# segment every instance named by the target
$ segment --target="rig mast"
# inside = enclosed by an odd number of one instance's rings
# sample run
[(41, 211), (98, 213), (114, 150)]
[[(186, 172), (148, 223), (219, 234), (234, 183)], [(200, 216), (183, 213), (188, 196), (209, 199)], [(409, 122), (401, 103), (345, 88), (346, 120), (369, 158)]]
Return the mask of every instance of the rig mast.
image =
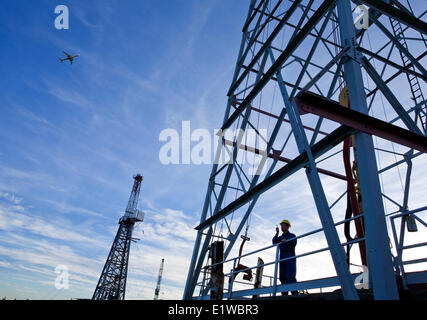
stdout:
[(141, 185), (143, 179), (142, 175), (138, 174), (133, 177), (134, 181), (131, 193), (125, 213), (119, 220), (119, 228), (118, 230), (102, 272), (92, 298), (94, 300), (125, 300), (125, 295), (130, 245), (132, 240), (132, 234), (135, 223), (143, 221), (144, 213), (138, 210), (137, 207)]

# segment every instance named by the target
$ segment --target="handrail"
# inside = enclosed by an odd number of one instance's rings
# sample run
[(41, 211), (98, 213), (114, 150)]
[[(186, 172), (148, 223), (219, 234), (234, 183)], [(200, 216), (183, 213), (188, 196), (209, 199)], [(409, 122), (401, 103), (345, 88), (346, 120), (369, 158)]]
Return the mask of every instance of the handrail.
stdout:
[[(423, 206), (425, 207), (422, 207), (408, 211), (406, 211), (399, 213), (400, 211), (391, 214), (390, 213), (389, 218), (394, 220), (395, 219), (399, 217), (420, 212), (425, 211), (427, 210), (427, 206)], [(392, 216), (390, 216), (392, 214), (396, 214)], [(398, 213), (400, 214), (397, 214)]]
[[(275, 265), (275, 271), (274, 276), (264, 275), (262, 276), (270, 279), (271, 294), (275, 295), (277, 291), (278, 269), (278, 264), (285, 261), (292, 260), (306, 256), (330, 250), (327, 247), (280, 259), (278, 257), (279, 247), (280, 243), (276, 243), (239, 256), (234, 257), (211, 265), (206, 266), (206, 270), (214, 266), (234, 262), (232, 270), (223, 276), (229, 278), (229, 283), (228, 288), (224, 288), (229, 294), (230, 299), (233, 295), (233, 283), (250, 285), (252, 283), (248, 283), (235, 280), (236, 274), (266, 266)], [(236, 261), (241, 258), (246, 257), (274, 247), (276, 248), (276, 259), (273, 261), (238, 270), (236, 270)], [(412, 214), (416, 220), (421, 222), (425, 226), (427, 226), (424, 221), (415, 214), (422, 211), (427, 210), (427, 206), (403, 212), (389, 217), (394, 226), (394, 219)], [(286, 240), (289, 241), (304, 238), (324, 230), (320, 228)], [(405, 246), (399, 246), (400, 251), (407, 249), (415, 248), (425, 246), (427, 246), (427, 242), (415, 244)], [(365, 215), (361, 214), (335, 223), (334, 225), (337, 226), (352, 220), (359, 219)], [(423, 262), (427, 261), (427, 259), (415, 259), (417, 260), (405, 261), (399, 261), (399, 264), (403, 267), (402, 265)], [(358, 238), (339, 244), (343, 246), (367, 240), (364, 236), (363, 238)], [(203, 281), (200, 286), (205, 287), (205, 283)], [(402, 271), (404, 274), (404, 270), (402, 267)]]
[[(276, 243), (248, 253), (242, 254), (244, 255), (234, 257), (217, 263), (206, 266), (206, 268), (212, 267), (230, 262), (231, 262), (236, 259), (245, 257), (277, 246), (281, 244), (280, 243)], [(323, 228), (319, 228), (314, 230), (287, 240), (288, 241), (290, 241), (306, 237), (313, 234), (323, 231)], [(347, 222), (357, 219), (358, 219), (364, 216), (364, 214), (359, 214), (359, 215), (343, 220), (334, 224), (336, 226), (340, 225)]]
[(420, 222), (424, 227), (427, 227), (427, 223), (422, 219), (415, 214), (416, 213), (421, 212), (427, 210), (427, 206), (408, 211), (409, 210), (390, 216), (389, 217), (391, 223), (392, 231), (397, 253), (396, 261), (399, 266), (401, 272), (402, 278), (402, 283), (404, 288), (407, 289), (408, 287), (408, 283), (404, 266), (410, 264), (415, 264), (425, 262), (427, 261), (427, 258), (415, 259), (416, 260), (403, 261), (402, 255), (404, 250), (421, 247), (423, 246), (427, 246), (427, 242), (422, 242), (410, 245), (404, 246), (403, 243), (403, 239), (405, 231), (403, 225), (401, 225), (400, 237), (398, 237), (396, 229), (395, 220), (396, 218), (403, 217), (411, 215), (415, 220)]
[[(280, 242), (254, 251), (243, 255), (239, 256), (220, 262), (207, 266), (205, 270), (209, 268), (217, 265), (224, 264), (229, 262), (233, 262), (233, 266), (232, 270), (228, 273), (223, 276), (229, 278), (229, 283), (228, 287), (227, 292), (229, 292), (229, 298), (233, 296), (232, 289), (234, 283), (241, 284), (245, 284), (249, 285), (249, 283), (244, 283), (240, 281), (235, 281), (235, 275), (241, 272), (271, 265), (275, 264), (274, 276), (270, 276), (264, 275), (263, 276), (270, 278), (270, 286), (273, 280), (273, 290), (272, 294), (276, 296), (277, 288), (277, 280), (278, 264), (284, 261), (291, 260), (318, 253), (330, 250), (328, 247), (315, 250), (307, 252), (297, 255), (280, 259), (278, 258), (279, 248)], [(236, 270), (236, 260), (268, 249), (276, 247), (276, 258), (274, 261), (256, 265), (251, 267), (248, 267), (244, 269)], [(289, 241), (305, 237), (319, 232), (323, 230), (323, 228), (320, 228), (293, 238), (287, 240)], [(363, 217), (363, 214), (349, 218), (336, 223), (335, 222), (335, 226)], [(357, 243), (365, 240), (364, 236), (363, 238), (358, 238), (341, 244), (341, 246), (345, 246), (349, 244)], [(200, 287), (205, 288), (205, 281), (201, 281)]]
[[(297, 255), (289, 257), (284, 258), (277, 260), (277, 263), (283, 262), (288, 260), (292, 260), (298, 258), (322, 252), (329, 250), (328, 246), (324, 248), (312, 251)], [(244, 269), (240, 269), (239, 271), (234, 271), (234, 273), (238, 273), (253, 269), (270, 265), (276, 263), (276, 261), (272, 261), (274, 262), (263, 263), (265, 264), (257, 265), (252, 267), (248, 267)], [(341, 246), (345, 246), (349, 244), (357, 243), (365, 240), (364, 236), (363, 238), (354, 239), (350, 241), (341, 244)], [(232, 272), (231, 272), (224, 275), (230, 276), (233, 272), (232, 270)]]

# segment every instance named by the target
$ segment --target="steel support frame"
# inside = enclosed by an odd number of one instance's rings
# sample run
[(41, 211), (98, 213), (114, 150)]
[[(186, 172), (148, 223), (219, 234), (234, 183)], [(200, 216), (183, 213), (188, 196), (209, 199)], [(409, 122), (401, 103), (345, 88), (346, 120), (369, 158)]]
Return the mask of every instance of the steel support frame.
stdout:
[[(270, 79), (273, 75), (283, 64), (295, 50), (297, 47), (304, 39), (307, 35), (314, 27), (335, 2), (335, 0), (325, 0), (312, 16), (310, 18), (303, 27), (289, 42), (287, 46), (280, 56), (278, 57), (276, 61), (269, 69), (261, 78), (248, 95), (242, 102), (238, 109), (228, 118), (221, 128), (223, 130), (227, 129), (237, 118), (257, 95), (265, 86)], [(230, 91), (230, 96), (232, 93)]]
[(357, 0), (356, 2), (360, 3), (361, 2), (385, 14), (394, 19), (399, 21), (420, 32), (420, 33), (427, 34), (427, 23), (414, 17), (406, 12), (398, 9), (387, 3), (383, 1), (373, 0)]
[[(203, 236), (203, 230), (198, 231), (194, 246), (191, 260), (187, 276), (186, 284), (184, 289), (183, 298), (185, 300), (191, 299), (195, 288), (200, 270), (201, 263), (199, 262), (196, 268), (196, 264), (200, 253), (200, 257), (204, 257), (207, 251), (206, 242), (207, 244), (212, 234), (212, 227), (205, 236), (205, 240), (206, 240), (201, 252), (200, 252), (200, 246)], [(214, 188), (214, 180), (209, 179), (207, 191), (201, 215), (200, 222), (202, 222), (206, 219), (210, 202), (210, 198)], [(238, 62), (243, 54), (247, 36), (245, 31), (242, 36), (240, 47), (235, 70), (232, 82), (235, 82), (239, 74), (241, 67)], [(210, 176), (214, 176), (217, 172), (219, 160), (218, 160), (221, 154), (221, 145), (219, 142), (218, 145), (215, 157), (215, 161), (212, 168)], [(248, 22), (256, 2), (256, 0), (251, 0), (248, 11), (246, 22)], [(228, 100), (223, 122), (227, 120), (230, 112), (232, 99)], [(220, 136), (219, 140), (221, 140)]]
[[(227, 130), (240, 116), (245, 121), (253, 100), (261, 91), (270, 79), (280, 82), (279, 78), (274, 76), (305, 38), (309, 35), (317, 37), (326, 45), (327, 39), (322, 38), (322, 32), (316, 30), (317, 34), (311, 32), (334, 4), (338, 9), (338, 20), (347, 22), (344, 26), (340, 22), (341, 44), (342, 52), (330, 62), (304, 89), (309, 88), (336, 64), (337, 69), (327, 97), (334, 95), (334, 87), (343, 67), (345, 75), (345, 80), (350, 88), (350, 101), (364, 101), (357, 111), (367, 114), (367, 107), (361, 71), (361, 65), (368, 71), (362, 61), (361, 51), (382, 62), (398, 69), (397, 73), (386, 81), (376, 82), (378, 88), (370, 92), (368, 96), (379, 90), (383, 93), (387, 90), (381, 90), (381, 86), (387, 87), (387, 83), (401, 73), (407, 71), (391, 61), (365, 49), (358, 50), (357, 40), (364, 32), (355, 33), (349, 0), (324, 1), (321, 6), (301, 28), (301, 20), (295, 28), (295, 35), (284, 49), (274, 64), (264, 74), (262, 68), (256, 71), (253, 67), (264, 54), (263, 50), (276, 49), (271, 46), (271, 41), (259, 42), (255, 32), (260, 26), (265, 27), (268, 21), (261, 25), (259, 19), (255, 29), (250, 30), (251, 38), (248, 29), (251, 20), (255, 19), (257, 13), (268, 16), (270, 20), (284, 21), (264, 11), (268, 1), (260, 1), (257, 9), (253, 0), (245, 25), (243, 39), (235, 74), (228, 94), (229, 98), (222, 128)], [(363, 133), (358, 133), (356, 137), (358, 146), (356, 155), (359, 162), (362, 162), (361, 183), (367, 185), (374, 183), (364, 190), (363, 198), (372, 206), (369, 214), (370, 236), (365, 240), (371, 244), (368, 248), (368, 264), (372, 283), (376, 299), (394, 299), (398, 298), (395, 280), (392, 274), (391, 252), (386, 244), (387, 234), (381, 191), (377, 174), (386, 170), (377, 170), (372, 138)], [(193, 270), (199, 268), (213, 232), (212, 226), (245, 204), (251, 203), (234, 235), (230, 230), (230, 243), (226, 249), (225, 260), (230, 252), (257, 200), (260, 195), (301, 168), (310, 164), (308, 153), (313, 152), (313, 160), (328, 151), (334, 146), (350, 135), (356, 133), (354, 129), (343, 126), (315, 145), (316, 133), (312, 138), (309, 149), (273, 174), (271, 174), (277, 162), (276, 158), (265, 179), (259, 183), (251, 184), (244, 194), (221, 209), (221, 204), (217, 205), (210, 217), (206, 219), (210, 198), (213, 188), (211, 184), (206, 200), (200, 223), (196, 228), (201, 237), (205, 229), (209, 228), (200, 257), (197, 268), (194, 268), (200, 244), (197, 240), (193, 254), (191, 273), (193, 279), (187, 278), (185, 299), (192, 298), (193, 289), (188, 286), (189, 281), (196, 283), (197, 277)], [(238, 108), (229, 117), (232, 98), (236, 90), (250, 71), (258, 73), (257, 81), (243, 89), (239, 94), (251, 89)], [(247, 38), (252, 45), (259, 43), (264, 49), (257, 51), (258, 56), (246, 67), (242, 58), (242, 48)], [(300, 89), (298, 81), (293, 85), (282, 80), (284, 84), (295, 88), (293, 93)], [(312, 64), (309, 57), (303, 61), (303, 69)], [(214, 178), (219, 173), (215, 164), (210, 178)], [(369, 11), (375, 13), (375, 19), (386, 12), (374, 10)], [(322, 123), (322, 118), (319, 118), (315, 131), (319, 131)], [(411, 60), (416, 64), (425, 54)], [(240, 147), (238, 143), (233, 142), (234, 151)], [(375, 235), (373, 231), (379, 226), (379, 235)], [(414, 21), (412, 16), (408, 25), (413, 25)], [(378, 239), (384, 239), (383, 243), (377, 245)], [(405, 117), (405, 109), (399, 113)], [(239, 75), (243, 68), (245, 75)], [(221, 170), (226, 168), (233, 169), (225, 165)], [(286, 20), (283, 25), (290, 25)], [(417, 131), (411, 124), (412, 130)], [(410, 157), (416, 157), (419, 153)], [(378, 249), (380, 254), (375, 253)], [(250, 50), (249, 45), (246, 50)]]
[[(195, 260), (197, 259), (198, 247), (200, 246), (201, 236), (201, 231), (200, 229), (196, 239), (196, 243), (193, 252), (192, 262), (191, 262), (187, 279), (186, 287), (184, 291), (184, 299), (189, 299), (192, 291), (193, 293), (198, 276), (198, 269), (199, 271), (204, 260), (202, 260), (208, 249), (208, 245), (212, 231), (211, 227), (206, 235), (204, 244), (201, 252), (200, 253), (200, 258), (196, 267), (194, 269)], [(235, 74), (232, 84), (232, 88), (238, 81), (237, 76), (240, 69), (243, 46), (245, 39), (243, 39)], [(220, 208), (224, 194), (226, 190), (226, 183), (225, 183), (221, 190), (222, 194), (218, 197), (216, 207), (214, 211), (214, 215)], [(264, 55), (264, 64), (267, 58), (267, 53), (264, 47), (264, 51), (260, 50), (252, 61), (251, 65), (255, 64), (262, 54)], [(252, 108), (247, 108), (245, 116), (242, 124), (241, 129), (245, 129), (251, 109)], [(234, 146), (233, 155), (233, 161), (237, 155), (238, 146), (241, 144), (242, 135), (240, 134), (238, 138), (238, 143)], [(227, 171), (225, 176), (224, 181), (228, 182), (234, 165), (228, 165)], [(268, 38), (273, 40), (275, 36), (280, 31), (281, 25), (273, 31), (275, 35)], [(257, 77), (257, 82), (264, 79), (260, 79), (263, 72), (261, 71)], [(205, 201), (204, 212), (207, 211), (208, 198)], [(214, 165), (211, 175), (214, 175), (216, 170), (217, 165)], [(238, 235), (237, 233), (235, 236), (231, 238), (231, 242), (234, 243)], [(219, 143), (218, 146), (216, 160), (220, 153), (220, 144)], [(224, 124), (222, 127), (222, 132), (229, 128)], [(202, 217), (201, 221), (206, 218), (206, 213), (202, 213)], [(253, 1), (250, 7), (250, 11), (253, 9), (255, 1)], [(249, 104), (252, 100), (245, 99), (245, 102)], [(229, 250), (225, 250), (225, 255), (229, 254)], [(291, 15), (294, 10), (293, 8), (288, 14)], [(226, 116), (228, 115), (229, 105), (227, 108)], [(210, 192), (208, 191), (207, 197), (210, 197)], [(298, 4), (295, 4), (295, 10), (296, 8)], [(250, 19), (249, 13), (247, 19)], [(249, 210), (247, 216), (251, 213)], [(229, 118), (225, 123), (231, 119)], [(230, 99), (229, 104), (230, 106)]]
[[(402, 284), (404, 289), (408, 291), (408, 275), (405, 271), (404, 264), (405, 266), (405, 261), (403, 261), (403, 250), (408, 249), (412, 247), (416, 247), (427, 246), (427, 242), (415, 244), (414, 245), (404, 246), (405, 228), (407, 221), (407, 217), (411, 215), (425, 227), (427, 227), (427, 223), (426, 223), (420, 218), (416, 216), (416, 212), (426, 211), (427, 207), (424, 207), (409, 211), (406, 208), (402, 213), (396, 214), (390, 217), (390, 222), (391, 224), (393, 237), (397, 254), (395, 259), (398, 266), (400, 270), (400, 274), (402, 278)], [(400, 233), (399, 237), (397, 234), (395, 222), (396, 218), (401, 218)], [(416, 282), (411, 283), (424, 283), (414, 281)]]
[[(230, 237), (228, 245), (225, 251), (224, 257), (227, 258), (234, 244), (243, 228), (257, 201), (259, 197), (255, 197), (252, 201), (248, 208), (235, 233)], [(277, 120), (276, 124), (271, 137), (264, 154), (262, 161), (259, 166), (258, 171), (265, 165), (266, 157), (271, 151), (275, 140), (279, 131), (281, 123), (284, 119), (287, 111), (283, 108), (281, 113)], [(252, 189), (257, 183), (260, 176), (259, 175), (255, 175), (251, 182), (250, 189)], [(266, 177), (269, 177), (274, 169), (278, 159), (275, 159), (268, 172), (267, 171)]]
[(427, 153), (427, 138), (420, 131), (418, 134), (381, 120), (375, 118), (363, 113), (343, 107), (339, 103), (328, 100), (318, 95), (308, 92), (301, 92), (296, 98), (296, 103), (300, 111), (307, 113), (312, 113), (353, 128), (368, 134), (377, 136), (397, 143), (422, 152)]
[[(204, 229), (230, 214), (256, 197), (279, 183), (308, 164), (307, 152), (303, 152), (289, 163), (275, 172), (270, 176), (266, 178), (255, 186), (250, 189), (244, 194), (229, 204), (214, 215), (200, 223), (195, 229), (198, 230), (204, 230)], [(356, 130), (346, 126), (341, 126), (330, 134), (311, 147), (311, 153), (314, 159), (319, 157), (324, 154), (356, 132)]]
[[(353, 279), (351, 277), (349, 269), (346, 263), (346, 256), (340, 242), (323, 188), (320, 179), (307, 137), (303, 128), (302, 122), (296, 105), (294, 100), (290, 100), (285, 86), (283, 82), (283, 78), (280, 69), (276, 74), (278, 81), (284, 104), (287, 110), (296, 142), (300, 153), (307, 153), (308, 163), (305, 170), (321, 222), (331, 255), (339, 280), (342, 290), (344, 298), (348, 300), (358, 300), (359, 298), (355, 288)], [(276, 61), (270, 49), (270, 55), (273, 63)]]
[[(250, 70), (266, 51), (269, 46), (283, 27), (288, 18), (294, 13), (298, 6), (301, 0), (295, 0), (284, 16), (260, 49), (259, 50), (248, 66), (247, 70), (244, 71), (237, 80), (233, 82), (231, 86), (227, 95), (230, 97), (234, 92), (238, 86), (242, 83), (243, 79), (247, 76), (248, 70)], [(223, 130), (226, 128), (223, 126)]]
[[(372, 284), (375, 299), (383, 299), (394, 300), (399, 298), (393, 267), (392, 256), (388, 242), (388, 236), (384, 210), (374, 147), (372, 137), (367, 134), (359, 132), (355, 135), (356, 147), (356, 154), (358, 165), (361, 185), (363, 185), (362, 194), (365, 218), (364, 217), (368, 265), (370, 280)], [(349, 54), (350, 56), (344, 63), (344, 73), (349, 92), (349, 98), (353, 109), (362, 113), (368, 114), (367, 104), (365, 94), (361, 66), (356, 60), (360, 54), (357, 49), (355, 27), (353, 23), (351, 7), (349, 0), (337, 0), (337, 7), (342, 45), (351, 47)]]
[(126, 292), (127, 272), (130, 249), (132, 232), (134, 225), (134, 221), (130, 222), (129, 220), (122, 220), (116, 235), (112, 246), (92, 298), (94, 300), (124, 300)]
[[(217, 199), (217, 202), (214, 209), (213, 216), (221, 209), (223, 201), (234, 166), (237, 156), (238, 151), (242, 145), (243, 133), (247, 126), (249, 122), (249, 117), (252, 110), (251, 108), (246, 108), (245, 115), (241, 124), (240, 129), (238, 133), (237, 141), (233, 147), (233, 150), (231, 159), (232, 163), (227, 165), (227, 168), (221, 189), (220, 194)], [(265, 64), (267, 60), (267, 55), (265, 52), (263, 59), (261, 63), (261, 72), (257, 75), (256, 84), (260, 78)], [(232, 235), (230, 240), (234, 244), (235, 241), (239, 234), (235, 233), (237, 234)], [(259, 176), (256, 174), (251, 184), (255, 184)], [(225, 145), (225, 138), (221, 133), (221, 143)], [(204, 247), (207, 251), (206, 243), (207, 244), (210, 238), (206, 237)], [(203, 261), (202, 256), (199, 260), (199, 266), (200, 268)], [(272, 142), (270, 145), (270, 150), (272, 147)], [(226, 250), (226, 255), (230, 251)], [(263, 161), (264, 163), (266, 156), (265, 156)], [(210, 232), (212, 229), (210, 227)], [(209, 288), (206, 288), (207, 291)], [(269, 151), (268, 146), (267, 149)]]

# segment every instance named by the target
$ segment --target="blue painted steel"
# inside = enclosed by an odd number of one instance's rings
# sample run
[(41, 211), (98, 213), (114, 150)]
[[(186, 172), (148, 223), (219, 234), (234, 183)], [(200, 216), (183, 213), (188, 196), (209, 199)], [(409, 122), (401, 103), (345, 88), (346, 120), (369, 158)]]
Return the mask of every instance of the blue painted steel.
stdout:
[[(383, 205), (373, 142), (372, 137), (363, 133), (359, 133), (355, 135), (356, 145), (356, 153), (358, 164), (363, 202), (365, 215), (365, 228), (368, 266), (370, 278), (372, 282), (375, 299), (398, 299), (399, 297), (394, 274)], [(355, 31), (350, 3), (350, 0), (337, 0), (337, 7), (342, 45), (351, 47), (349, 53), (350, 57), (344, 63), (344, 76), (349, 89), (350, 104), (354, 110), (367, 114), (367, 106), (360, 64), (355, 60), (360, 57), (358, 52)]]
[[(226, 259), (232, 248), (236, 240), (243, 228), (243, 227), (252, 211), (259, 197), (255, 197), (252, 201), (248, 208), (235, 233), (230, 237), (230, 241), (224, 253), (224, 258)], [(264, 155), (266, 155), (270, 153), (272, 149), (273, 145), (275, 141), (281, 125), (286, 114), (286, 109), (283, 108), (278, 119), (274, 128), (266, 149)], [(274, 169), (278, 161), (279, 160), (275, 159), (269, 169), (266, 175), (266, 178), (270, 176)], [(251, 183), (250, 188), (254, 187), (258, 181), (260, 175), (255, 175)], [(264, 157), (259, 165), (258, 171), (265, 165), (266, 157)], [(287, 141), (285, 141), (286, 146)]]
[[(323, 1), (316, 11), (309, 6), (318, 1), (307, 1), (308, 5), (302, 5), (300, 1), (287, 1), (293, 10), (286, 10), (280, 15), (275, 13), (281, 2), (252, 0), (243, 32), (241, 46), (231, 87), (223, 124), (224, 129), (229, 127), (238, 119), (243, 120), (241, 128), (254, 127), (249, 120), (251, 105), (276, 73), (285, 106), (267, 144), (267, 150), (271, 150), (287, 110), (300, 154), (306, 153), (304, 160), (306, 172), (329, 246), (320, 251), (330, 250), (338, 276), (330, 279), (322, 279), (282, 286), (277, 285), (278, 264), (281, 260), (278, 255), (269, 265), (275, 265), (275, 275), (271, 287), (252, 290), (233, 291), (233, 280), (224, 298), (237, 298), (245, 296), (295, 290), (332, 286), (341, 286), (346, 299), (358, 299), (354, 286), (354, 276), (349, 272), (344, 251), (338, 237), (314, 161), (318, 154), (310, 148), (316, 141), (322, 122), (321, 117), (317, 122), (315, 130), (309, 145), (296, 105), (288, 99), (300, 91), (300, 85), (305, 89), (312, 87), (320, 90), (319, 80), (328, 73), (333, 76), (326, 98), (330, 98), (336, 94), (338, 80), (343, 74), (350, 93), (351, 107), (360, 112), (368, 114), (367, 97), (374, 103), (375, 94), (381, 91), (408, 128), (419, 134), (419, 124), (410, 118), (411, 113), (420, 112), (420, 108), (403, 106), (398, 96), (388, 88), (388, 83), (405, 70), (391, 60), (393, 45), (410, 60), (414, 67), (425, 73), (425, 69), (420, 62), (423, 55), (416, 58), (411, 55), (408, 49), (399, 45), (397, 39), (377, 20), (382, 15), (394, 16), (387, 13), (391, 8), (381, 12), (371, 8), (370, 17), (390, 41), (374, 53), (365, 49), (359, 41), (365, 30), (355, 31), (350, 0)], [(220, 168), (215, 164), (212, 171), (201, 219), (193, 253), (184, 294), (185, 299), (193, 298), (194, 290), (206, 256), (214, 225), (245, 204), (250, 204), (234, 232), (227, 222), (229, 243), (225, 251), (225, 261), (239, 236), (259, 197), (264, 192), (304, 166), (299, 167), (281, 176), (273, 174), (277, 159), (273, 159), (264, 181), (257, 185), (259, 175), (250, 180), (244, 175), (249, 185), (246, 189), (238, 168), (228, 164)], [(405, 155), (404, 159), (378, 171), (372, 138), (360, 133), (356, 135), (356, 156), (358, 163), (365, 216), (365, 228), (369, 271), (375, 299), (398, 299), (393, 267), (404, 263), (397, 257), (394, 266), (390, 248), (378, 175), (420, 155), (419, 153)], [(278, 33), (299, 10), (301, 19), (293, 25), (293, 36), (283, 50), (272, 46)], [(243, 193), (240, 197), (221, 209), (224, 196), (229, 187), (230, 176), (233, 169), (237, 174), (237, 178)], [(322, 37), (328, 20), (335, 22), (338, 18), (341, 45)], [(400, 70), (386, 81), (381, 79), (384, 74), (385, 65), (380, 75), (370, 63), (373, 58)], [(302, 71), (294, 84), (289, 78), (286, 83), (279, 72), (293, 63), (302, 65)], [(332, 57), (330, 62), (322, 66), (311, 61), (316, 48), (321, 42)], [(294, 53), (301, 43), (310, 36), (315, 38), (314, 44), (306, 57), (299, 57)], [(407, 214), (411, 171), (409, 167), (406, 178), (403, 204), (397, 213)], [(377, 86), (366, 95), (360, 65), (364, 67)], [(397, 1), (381, 0), (405, 12), (407, 20), (412, 24), (418, 24), (413, 14)], [(264, 74), (263, 69), (267, 53), (272, 54), (272, 49), (280, 51), (280, 55)], [(233, 94), (241, 104), (230, 117)], [(208, 286), (203, 280), (200, 299), (207, 299)], [(405, 224), (402, 220), (401, 236), (396, 247), (403, 248), (403, 234)], [(215, 181), (223, 169), (227, 169), (223, 183)], [(391, 44), (387, 58), (380, 56), (381, 51)], [(322, 153), (336, 145), (332, 141), (336, 134), (328, 140), (328, 146)], [(259, 36), (263, 30), (267, 32), (266, 40), (261, 41)], [(216, 156), (220, 156), (223, 145), (219, 142)], [(266, 27), (271, 21), (275, 27), (269, 33)], [(285, 84), (294, 88), (290, 96), (286, 90)], [(250, 51), (256, 56), (251, 61), (246, 57)], [(326, 44), (335, 46), (335, 56), (329, 48)], [(257, 73), (255, 83), (250, 76), (251, 72)], [(219, 194), (215, 192), (215, 184), (222, 188)], [(321, 19), (325, 19), (317, 31), (316, 26)], [(316, 68), (321, 71), (312, 76), (311, 71)], [(235, 155), (241, 139), (233, 147)], [(369, 60), (363, 57), (362, 52), (370, 54)], [(243, 86), (243, 80), (247, 78), (252, 81)], [(393, 235), (397, 240), (397, 234), (393, 225)], [(310, 80), (304, 84), (304, 74)], [(209, 228), (208, 233), (203, 233), (204, 228)], [(337, 8), (337, 16), (331, 8)], [(257, 64), (259, 70), (252, 69)], [(206, 218), (209, 210), (211, 217)]]
[[(324, 278), (298, 282), (290, 284), (279, 285), (275, 288), (274, 286), (268, 287), (264, 287), (256, 289), (239, 290), (233, 292), (233, 298), (237, 299), (241, 297), (244, 297), (262, 294), (274, 294), (274, 290), (280, 291), (286, 291), (307, 290), (321, 288), (335, 287), (340, 285), (339, 278), (337, 277), (331, 277), (329, 278)], [(426, 275), (418, 275), (413, 277), (414, 279), (418, 280), (426, 278)], [(361, 275), (360, 273), (356, 274), (351, 274), (351, 278), (353, 283), (357, 277)], [(229, 298), (229, 292), (224, 293), (224, 298)], [(199, 297), (200, 300), (209, 298), (207, 297)]]
[[(308, 164), (306, 168), (306, 173), (317, 209), (324, 231), (331, 253), (332, 259), (338, 276), (345, 299), (358, 300), (359, 298), (351, 278), (346, 260), (346, 256), (344, 250), (341, 246), (339, 239), (329, 207), (319, 176), (314, 160), (308, 140), (306, 135), (294, 100), (290, 101), (280, 70), (276, 74), (276, 75), (285, 106), (287, 110), (296, 142), (300, 153), (306, 152), (309, 160)], [(274, 64), (274, 57), (270, 48), (270, 56)]]
[[(187, 276), (186, 284), (184, 289), (183, 298), (184, 300), (191, 299), (197, 282), (198, 275), (196, 276), (197, 271), (195, 267), (199, 254), (200, 246), (203, 235), (203, 231), (201, 229), (197, 234), (194, 246), (191, 260)], [(210, 202), (210, 199), (214, 186), (212, 182), (209, 182), (207, 190), (206, 195), (200, 220), (202, 223), (206, 218)], [(218, 160), (221, 154), (221, 144), (219, 143), (216, 151), (215, 160), (214, 164), (211, 171), (211, 177), (215, 175), (217, 171), (219, 162)], [(237, 60), (239, 61), (242, 55), (245, 43), (246, 43), (246, 34), (243, 32), (240, 46), (238, 58)], [(229, 99), (227, 105), (225, 113), (223, 123), (227, 120), (230, 111), (231, 105), (231, 99)], [(251, 0), (248, 12), (246, 21), (248, 20), (254, 7), (256, 0)], [(239, 64), (236, 64), (236, 68), (234, 72), (233, 81), (234, 82), (238, 75), (241, 67)]]

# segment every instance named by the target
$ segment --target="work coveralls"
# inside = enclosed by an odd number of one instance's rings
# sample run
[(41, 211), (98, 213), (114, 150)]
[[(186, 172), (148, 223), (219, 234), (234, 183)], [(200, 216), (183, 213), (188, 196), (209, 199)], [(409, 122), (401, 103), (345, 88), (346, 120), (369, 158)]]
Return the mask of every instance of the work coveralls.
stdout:
[[(293, 233), (288, 232), (279, 236), (274, 236), (271, 243), (275, 244), (280, 242), (284, 239), (288, 239), (285, 243), (281, 243), (279, 246), (280, 254), (280, 259), (295, 256), (295, 247), (297, 243), (296, 239), (288, 241), (288, 240), (296, 237)], [(296, 282), (296, 259), (291, 259), (279, 263), (279, 278), (282, 284), (291, 283)], [(282, 295), (287, 295), (289, 292), (282, 292)], [(292, 294), (297, 294), (297, 291), (292, 291)]]

